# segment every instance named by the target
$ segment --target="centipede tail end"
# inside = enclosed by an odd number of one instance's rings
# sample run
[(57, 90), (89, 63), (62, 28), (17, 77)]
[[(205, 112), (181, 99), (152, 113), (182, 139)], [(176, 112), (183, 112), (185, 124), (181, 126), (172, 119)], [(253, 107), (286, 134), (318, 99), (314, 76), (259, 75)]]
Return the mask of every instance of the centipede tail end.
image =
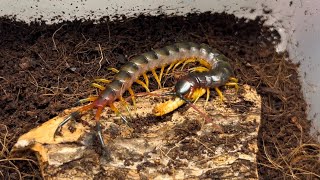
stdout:
[(76, 111), (72, 113), (67, 117), (60, 123), (59, 124), (54, 133), (54, 139), (57, 135), (61, 136), (62, 134), (61, 135), (61, 130), (64, 125), (71, 120), (73, 120), (80, 115), (80, 111)]
[(105, 147), (105, 145), (102, 135), (102, 131), (101, 124), (98, 120), (96, 123), (96, 129), (98, 136), (98, 138), (100, 142), (102, 147)]

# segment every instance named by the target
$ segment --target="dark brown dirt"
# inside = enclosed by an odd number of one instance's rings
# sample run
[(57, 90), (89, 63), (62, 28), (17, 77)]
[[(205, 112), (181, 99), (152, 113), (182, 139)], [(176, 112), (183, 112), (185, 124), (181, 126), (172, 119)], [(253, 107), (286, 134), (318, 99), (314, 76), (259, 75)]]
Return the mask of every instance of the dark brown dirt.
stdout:
[[(72, 107), (74, 102), (95, 92), (89, 85), (93, 78), (100, 77), (109, 77), (113, 74), (106, 68), (111, 67), (120, 68), (130, 57), (149, 50), (180, 41), (192, 41), (200, 43), (206, 43), (218, 49), (231, 59), (231, 63), (241, 84), (247, 84), (256, 87), (263, 100), (262, 108), (262, 123), (259, 136), (258, 168), (261, 179), (288, 178), (296, 178), (308, 179), (319, 178), (320, 164), (318, 159), (320, 148), (309, 135), (310, 123), (306, 118), (306, 104), (303, 98), (297, 72), (298, 65), (286, 60), (287, 54), (279, 54), (275, 52), (274, 44), (279, 41), (279, 34), (262, 25), (263, 21), (258, 18), (251, 21), (236, 18), (232, 15), (203, 13), (204, 14), (191, 14), (186, 17), (176, 16), (172, 17), (162, 16), (153, 17), (141, 15), (135, 18), (125, 18), (110, 22), (107, 17), (97, 24), (90, 21), (75, 21), (52, 25), (46, 25), (42, 23), (34, 23), (30, 25), (5, 18), (0, 18), (0, 110), (1, 118), (0, 127), (1, 131), (0, 177), (5, 179), (34, 178), (42, 179), (34, 156), (26, 154), (24, 159), (15, 159), (8, 154), (19, 136), (49, 119), (57, 115), (65, 109)], [(207, 173), (207, 177), (217, 176), (218, 172)], [(134, 88), (138, 92), (144, 90), (138, 86)], [(151, 85), (155, 90), (157, 84), (153, 81)], [(193, 132), (199, 127), (190, 126)], [(241, 111), (246, 108), (234, 106)], [(190, 148), (195, 148), (195, 145), (190, 144)]]

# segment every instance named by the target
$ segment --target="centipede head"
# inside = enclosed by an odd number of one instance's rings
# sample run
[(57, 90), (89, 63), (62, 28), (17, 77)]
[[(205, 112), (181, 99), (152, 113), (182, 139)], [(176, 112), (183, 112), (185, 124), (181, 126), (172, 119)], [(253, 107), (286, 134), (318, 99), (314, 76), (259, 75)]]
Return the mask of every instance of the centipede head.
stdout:
[(171, 91), (173, 92), (168, 92), (161, 95), (167, 96), (171, 96), (178, 97), (188, 103), (191, 103), (190, 100), (189, 100), (186, 98), (181, 94), (176, 92), (177, 91)]
[(190, 81), (187, 79), (182, 78), (184, 79), (180, 79), (176, 84), (173, 92), (175, 96), (176, 96), (184, 100), (189, 103), (190, 101), (189, 102), (186, 98), (190, 97), (191, 96), (193, 92), (195, 87), (193, 81)]

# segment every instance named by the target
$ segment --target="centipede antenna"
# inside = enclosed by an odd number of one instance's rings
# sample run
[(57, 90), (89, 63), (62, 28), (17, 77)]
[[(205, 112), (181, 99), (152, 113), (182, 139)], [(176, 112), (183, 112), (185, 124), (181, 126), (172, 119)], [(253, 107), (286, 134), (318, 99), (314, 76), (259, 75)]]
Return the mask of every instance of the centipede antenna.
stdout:
[(98, 138), (100, 142), (102, 147), (105, 147), (105, 145), (102, 134), (101, 123), (97, 121), (96, 124), (96, 128), (98, 136)]
[(200, 114), (203, 116), (207, 123), (210, 122), (214, 121), (209, 117), (208, 116), (207, 114), (206, 114), (198, 108), (195, 104), (189, 103), (188, 104), (188, 105), (198, 112)]
[(161, 94), (161, 96), (176, 96), (176, 93), (174, 92), (169, 92)]
[(191, 107), (204, 117), (207, 122), (212, 122), (212, 119), (208, 117), (208, 115), (201, 111), (195, 104), (191, 103), (191, 101), (190, 101), (181, 95), (182, 94), (171, 92), (173, 93), (177, 96), (183, 100)]
[(54, 133), (54, 138), (58, 135), (60, 135), (60, 132), (63, 126), (72, 119), (75, 119), (75, 117), (79, 116), (80, 112), (76, 111), (72, 113), (61, 122), (56, 129)]

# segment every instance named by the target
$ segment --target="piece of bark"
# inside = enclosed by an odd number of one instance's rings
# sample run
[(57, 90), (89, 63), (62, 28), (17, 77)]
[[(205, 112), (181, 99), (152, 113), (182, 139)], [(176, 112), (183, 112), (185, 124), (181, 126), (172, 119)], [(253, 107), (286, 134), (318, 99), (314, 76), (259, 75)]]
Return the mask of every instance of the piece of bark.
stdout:
[[(195, 105), (208, 115), (214, 122), (222, 127), (225, 132), (221, 133), (215, 132), (212, 123), (204, 124), (204, 118), (196, 111), (186, 105), (171, 113), (162, 117), (155, 117), (151, 112), (159, 101), (164, 101), (164, 97), (146, 96), (136, 97), (136, 110), (132, 107), (131, 113), (130, 127), (120, 122), (122, 120), (107, 108), (100, 119), (103, 126), (103, 135), (107, 148), (102, 150), (96, 136), (92, 112), (82, 116), (81, 120), (89, 123), (85, 125), (80, 122), (71, 122), (65, 125), (62, 130), (62, 136), (53, 137), (54, 132), (59, 123), (71, 112), (78, 108), (66, 110), (63, 114), (48, 121), (40, 126), (21, 136), (12, 151), (18, 155), (19, 151), (29, 149), (35, 151), (40, 162), (42, 174), (45, 179), (91, 179), (96, 178), (111, 179), (210, 179), (214, 178), (235, 179), (258, 179), (256, 160), (258, 131), (261, 117), (261, 99), (254, 89), (244, 84), (238, 93), (230, 93), (229, 89), (223, 91), (225, 97), (224, 102), (220, 102), (218, 97), (212, 97), (205, 107), (205, 98), (201, 98)], [(67, 127), (73, 123), (76, 131), (72, 132)], [(121, 112), (127, 111), (118, 103)], [(130, 117), (127, 113), (123, 113), (126, 117)]]

